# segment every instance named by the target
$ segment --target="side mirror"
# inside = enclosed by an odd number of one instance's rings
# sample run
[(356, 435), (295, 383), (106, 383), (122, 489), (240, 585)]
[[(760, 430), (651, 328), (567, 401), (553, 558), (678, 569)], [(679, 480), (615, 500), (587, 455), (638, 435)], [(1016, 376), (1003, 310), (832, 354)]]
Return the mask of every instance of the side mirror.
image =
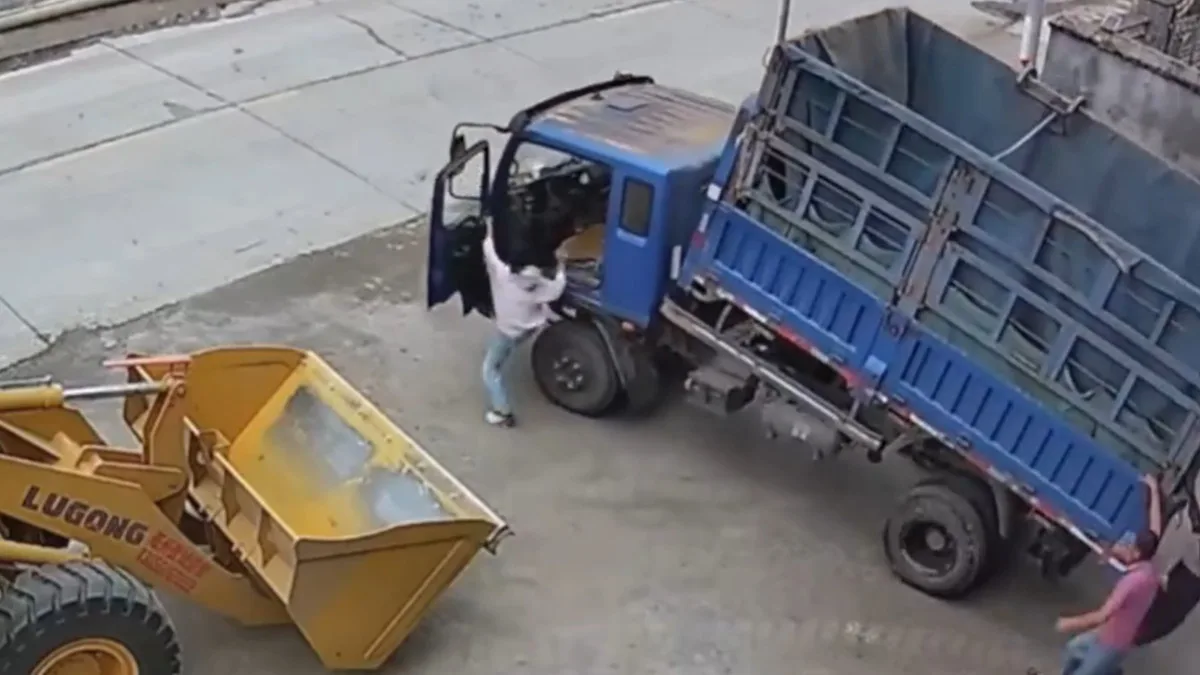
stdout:
[[(459, 133), (455, 133), (454, 137), (450, 138), (450, 163), (454, 163), (460, 157), (467, 154), (467, 138)], [(459, 165), (449, 175), (451, 181), (461, 173), (464, 165)]]
[(467, 146), (465, 136), (461, 134), (454, 134), (452, 137), (449, 150), (449, 161), (452, 162), (463, 156), (467, 151)]
[[(464, 135), (456, 133), (452, 137), (449, 148), (450, 158), (446, 165), (439, 174), (439, 179), (446, 193), (458, 200), (480, 201), (486, 199), (490, 178), (490, 155), (488, 141), (478, 140), (468, 148)], [(466, 178), (469, 184), (478, 180), (478, 191), (468, 184), (466, 193), (459, 192), (462, 186), (456, 185), (460, 178)]]

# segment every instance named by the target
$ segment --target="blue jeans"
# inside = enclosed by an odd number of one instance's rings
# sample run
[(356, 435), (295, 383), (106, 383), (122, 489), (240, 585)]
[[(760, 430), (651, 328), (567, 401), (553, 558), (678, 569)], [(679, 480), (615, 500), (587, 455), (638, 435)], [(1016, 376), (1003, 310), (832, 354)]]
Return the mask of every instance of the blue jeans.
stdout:
[(505, 370), (508, 362), (517, 347), (535, 331), (529, 331), (517, 337), (511, 337), (497, 330), (489, 342), (482, 365), (482, 377), (488, 397), (490, 410), (507, 415), (512, 414), (512, 408), (510, 404), (505, 381)]
[(1079, 635), (1071, 639), (1066, 646), (1064, 656), (1063, 675), (1114, 675), (1119, 672), (1125, 657), (1125, 652), (1099, 643), (1097, 631), (1091, 631)]

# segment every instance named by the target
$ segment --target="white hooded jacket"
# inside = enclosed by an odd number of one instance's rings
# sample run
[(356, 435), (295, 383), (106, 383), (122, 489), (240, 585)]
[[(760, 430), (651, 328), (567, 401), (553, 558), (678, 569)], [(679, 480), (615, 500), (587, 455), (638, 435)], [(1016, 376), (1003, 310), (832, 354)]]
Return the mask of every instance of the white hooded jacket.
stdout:
[(536, 266), (528, 266), (514, 273), (508, 264), (501, 260), (496, 253), (490, 233), (483, 243), (483, 252), (491, 289), (497, 327), (504, 335), (515, 338), (545, 325), (552, 316), (548, 304), (558, 299), (565, 290), (566, 279), (563, 267), (559, 267), (553, 279), (547, 279)]

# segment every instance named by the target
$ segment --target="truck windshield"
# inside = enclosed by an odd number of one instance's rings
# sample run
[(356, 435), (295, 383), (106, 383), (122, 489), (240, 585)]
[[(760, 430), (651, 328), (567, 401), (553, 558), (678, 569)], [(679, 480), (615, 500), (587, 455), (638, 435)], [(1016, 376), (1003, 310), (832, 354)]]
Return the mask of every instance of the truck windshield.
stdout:
[(588, 160), (551, 148), (531, 142), (526, 142), (519, 146), (514, 155), (512, 174), (512, 184), (523, 184), (531, 182), (541, 176), (579, 169), (589, 164)]
[(552, 254), (567, 240), (589, 229), (602, 228), (606, 218), (611, 184), (611, 168), (599, 162), (531, 142), (525, 142), (516, 149), (509, 171), (507, 196), (509, 221), (514, 229), (520, 232), (520, 239), (539, 260)]

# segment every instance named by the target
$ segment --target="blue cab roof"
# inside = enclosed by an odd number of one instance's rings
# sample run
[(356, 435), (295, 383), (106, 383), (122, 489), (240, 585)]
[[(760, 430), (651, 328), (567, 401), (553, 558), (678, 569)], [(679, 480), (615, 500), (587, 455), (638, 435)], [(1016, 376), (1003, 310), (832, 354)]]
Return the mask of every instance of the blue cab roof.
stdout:
[(712, 162), (721, 152), (736, 115), (736, 106), (697, 94), (656, 84), (632, 84), (572, 100), (537, 117), (525, 131), (533, 139), (562, 148), (571, 148), (613, 165), (632, 164), (657, 174), (664, 175)]

